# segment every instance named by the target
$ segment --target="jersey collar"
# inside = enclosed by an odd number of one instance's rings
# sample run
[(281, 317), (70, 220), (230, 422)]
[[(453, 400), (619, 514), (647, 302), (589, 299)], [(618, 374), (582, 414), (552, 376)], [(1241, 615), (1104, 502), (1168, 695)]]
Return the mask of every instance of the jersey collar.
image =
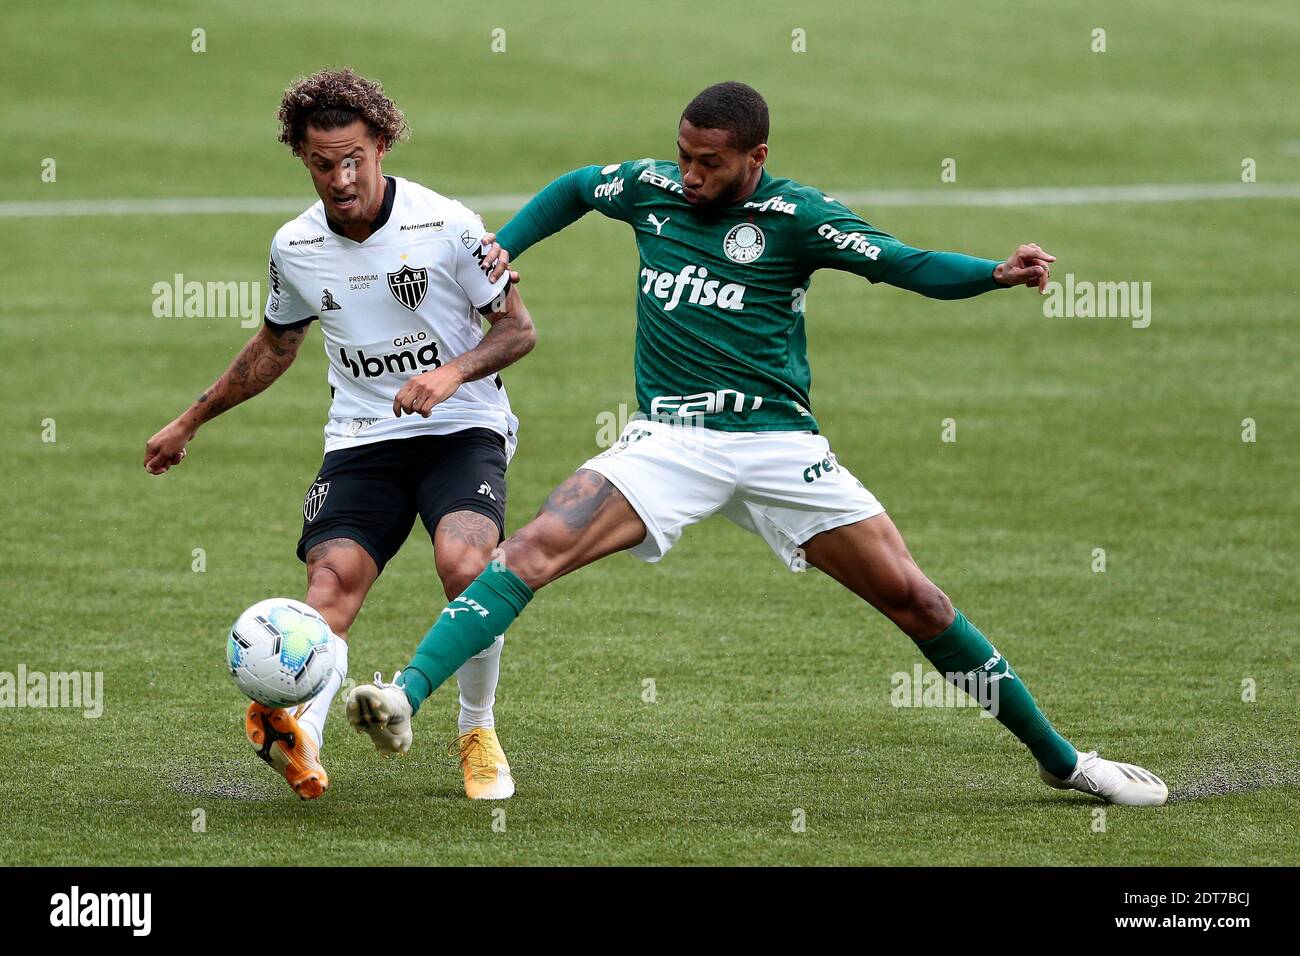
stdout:
[[(395, 200), (396, 184), (394, 177), (385, 175), (386, 184), (384, 198), (379, 212), (375, 219), (370, 223), (371, 237), (381, 229), (390, 219)], [(326, 215), (327, 224), (330, 230), (341, 237), (348, 238), (336, 224)]]

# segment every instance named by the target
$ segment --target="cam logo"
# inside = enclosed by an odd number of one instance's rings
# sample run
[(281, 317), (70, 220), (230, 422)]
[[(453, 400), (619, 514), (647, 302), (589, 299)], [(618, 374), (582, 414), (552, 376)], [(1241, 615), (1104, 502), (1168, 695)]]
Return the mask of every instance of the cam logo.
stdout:
[(856, 232), (844, 233), (828, 223), (820, 226), (817, 231), (819, 235), (835, 244), (841, 251), (849, 247), (871, 260), (877, 260), (882, 250), (879, 246), (871, 243), (866, 235)]
[(428, 272), (426, 268), (413, 269), (406, 264), (399, 271), (387, 273), (387, 279), (390, 290), (397, 301), (410, 311), (414, 312), (422, 302), (427, 290), (428, 282)]
[(319, 513), (328, 493), (330, 486), (330, 482), (318, 482), (310, 488), (304, 500), (303, 512), (305, 521), (310, 524)]
[(761, 202), (749, 201), (744, 204), (744, 208), (753, 208), (760, 212), (777, 212), (791, 215), (795, 214), (797, 207), (795, 203), (784, 201), (783, 196), (775, 196)]
[(746, 287), (735, 283), (725, 283), (720, 280), (708, 278), (709, 274), (707, 268), (688, 265), (676, 274), (643, 268), (640, 274), (643, 280), (642, 293), (665, 301), (664, 312), (674, 311), (685, 294), (687, 303), (735, 311), (743, 310)]
[(723, 251), (728, 258), (735, 262), (743, 264), (753, 262), (761, 256), (765, 247), (765, 238), (760, 228), (750, 223), (743, 223), (735, 226), (725, 235), (723, 242)]
[(763, 400), (762, 396), (748, 396), (736, 390), (723, 388), (714, 392), (705, 392), (682, 396), (657, 396), (651, 401), (651, 415), (669, 415), (685, 418), (723, 413), (730, 411), (737, 413), (756, 410), (762, 406)]
[(601, 184), (596, 186), (594, 192), (594, 198), (598, 199), (603, 198), (612, 199), (621, 194), (624, 188), (624, 179), (620, 177), (610, 182)]
[(836, 470), (836, 464), (831, 456), (813, 464), (803, 470), (803, 478), (805, 482), (811, 483), (821, 476), (828, 474)]

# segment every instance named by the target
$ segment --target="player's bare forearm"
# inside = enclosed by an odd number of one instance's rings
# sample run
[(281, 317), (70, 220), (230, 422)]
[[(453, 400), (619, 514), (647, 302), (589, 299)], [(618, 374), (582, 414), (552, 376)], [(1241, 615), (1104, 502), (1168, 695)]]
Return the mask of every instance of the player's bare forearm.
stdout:
[(507, 300), (505, 312), (491, 314), (489, 318), (490, 328), (476, 347), (450, 361), (448, 365), (455, 367), (463, 376), (462, 381), (472, 381), (492, 375), (517, 361), (533, 349), (536, 343), (536, 331), (530, 315), (512, 286)]
[(489, 315), (490, 329), (475, 347), (433, 370), (411, 378), (396, 395), (393, 404), (394, 414), (400, 417), (403, 413), (416, 414), (428, 417), (434, 407), (449, 398), (462, 384), (490, 376), (512, 364), (531, 351), (536, 342), (536, 332), (530, 315), (515, 287), (511, 285), (502, 311)]
[(216, 416), (261, 392), (278, 378), (294, 361), (299, 347), (307, 332), (307, 326), (295, 329), (277, 329), (265, 324), (244, 346), (224, 373), (179, 416), (148, 440), (143, 465), (152, 474), (161, 474), (182, 460), (186, 453), (185, 447), (202, 425)]
[(226, 370), (181, 416), (182, 421), (197, 428), (211, 419), (260, 393), (282, 375), (294, 361), (299, 347), (309, 328), (277, 330), (265, 325), (245, 345)]

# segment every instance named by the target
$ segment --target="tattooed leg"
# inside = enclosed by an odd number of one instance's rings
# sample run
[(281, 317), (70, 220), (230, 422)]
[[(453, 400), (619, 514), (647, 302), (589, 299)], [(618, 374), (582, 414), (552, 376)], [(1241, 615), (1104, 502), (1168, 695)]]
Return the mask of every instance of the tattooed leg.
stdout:
[(625, 497), (603, 475), (584, 469), (575, 473), (552, 492), (535, 518), (509, 538), (501, 548), (506, 566), (534, 591), (560, 577), (610, 554), (633, 547), (644, 539), (647, 529)]
[(474, 657), (491, 648), (529, 602), (535, 590), (561, 576), (609, 554), (635, 546), (645, 538), (646, 528), (625, 497), (603, 476), (582, 468), (553, 492), (535, 518), (508, 539), (497, 553), (504, 559), (504, 568), (493, 561), (438, 616), (395, 685), (377, 685), (355, 689), (348, 702), (348, 717), (354, 726), (369, 733), (381, 751), (403, 750), (410, 745), (409, 719), (433, 690)]
[(494, 520), (486, 515), (472, 511), (459, 511), (444, 516), (438, 523), (434, 537), (435, 563), (446, 596), (449, 600), (459, 596), (473, 579), (482, 571), (500, 540), (500, 532)]

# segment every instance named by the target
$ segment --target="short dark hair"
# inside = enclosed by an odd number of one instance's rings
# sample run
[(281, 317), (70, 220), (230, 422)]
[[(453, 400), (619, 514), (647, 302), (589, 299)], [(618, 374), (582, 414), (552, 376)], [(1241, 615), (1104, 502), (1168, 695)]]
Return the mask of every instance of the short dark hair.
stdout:
[(769, 111), (764, 99), (755, 89), (743, 83), (731, 81), (713, 85), (700, 92), (685, 108), (681, 117), (697, 128), (726, 130), (730, 135), (730, 145), (738, 150), (747, 151), (767, 141), (769, 130)]
[(356, 74), (352, 69), (323, 70), (309, 76), (298, 78), (285, 92), (278, 114), (281, 128), (279, 139), (298, 156), (309, 124), (324, 131), (349, 125), (359, 119), (366, 123), (372, 134), (383, 140), (386, 151), (409, 134), (402, 111), (385, 95), (381, 84)]

